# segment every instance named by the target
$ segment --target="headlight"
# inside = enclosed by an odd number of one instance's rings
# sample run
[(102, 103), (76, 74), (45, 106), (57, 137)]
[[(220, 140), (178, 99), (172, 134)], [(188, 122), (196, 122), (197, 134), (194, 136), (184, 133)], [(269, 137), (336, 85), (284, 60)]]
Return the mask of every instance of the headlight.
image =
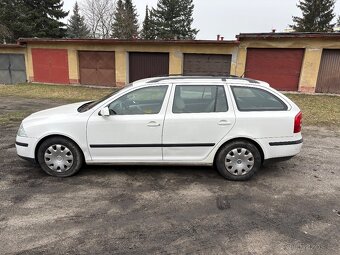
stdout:
[(18, 136), (23, 137), (27, 137), (27, 135), (25, 131), (22, 122), (17, 133)]

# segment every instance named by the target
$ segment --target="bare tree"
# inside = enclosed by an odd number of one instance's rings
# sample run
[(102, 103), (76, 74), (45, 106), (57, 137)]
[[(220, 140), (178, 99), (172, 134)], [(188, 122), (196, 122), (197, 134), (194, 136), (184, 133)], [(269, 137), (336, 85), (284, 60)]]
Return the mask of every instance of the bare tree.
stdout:
[(111, 30), (112, 24), (114, 20), (115, 0), (85, 0), (82, 6), (82, 11), (85, 18), (85, 22), (90, 29), (90, 33), (93, 38), (109, 38)]
[(6, 42), (6, 40), (11, 40), (13, 36), (13, 34), (5, 25), (1, 24), (0, 25), (0, 40), (1, 38), (0, 44), (3, 43), (5, 44)]

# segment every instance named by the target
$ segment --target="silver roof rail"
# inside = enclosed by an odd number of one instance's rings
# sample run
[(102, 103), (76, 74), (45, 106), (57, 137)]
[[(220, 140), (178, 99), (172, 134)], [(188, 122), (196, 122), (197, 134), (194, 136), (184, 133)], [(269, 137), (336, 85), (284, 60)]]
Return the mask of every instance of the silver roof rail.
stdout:
[(255, 80), (246, 78), (241, 78), (237, 76), (233, 75), (227, 76), (185, 76), (173, 75), (175, 76), (170, 76), (155, 78), (151, 80), (150, 80), (146, 83), (154, 83), (166, 80), (178, 80), (189, 79), (187, 80), (194, 79), (221, 79), (222, 81), (226, 81), (227, 79), (244, 80), (249, 82), (250, 83), (254, 83), (259, 84), (259, 82)]

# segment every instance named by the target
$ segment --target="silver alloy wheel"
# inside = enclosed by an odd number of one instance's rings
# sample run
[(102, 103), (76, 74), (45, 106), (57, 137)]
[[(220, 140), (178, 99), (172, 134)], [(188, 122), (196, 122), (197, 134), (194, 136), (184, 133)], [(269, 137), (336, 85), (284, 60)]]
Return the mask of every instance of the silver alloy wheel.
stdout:
[(254, 165), (254, 157), (252, 153), (247, 149), (243, 148), (235, 148), (228, 152), (225, 158), (225, 166), (228, 172), (236, 176), (245, 175), (251, 171)]
[(69, 148), (63, 145), (58, 144), (54, 144), (47, 148), (44, 155), (44, 159), (47, 166), (52, 170), (59, 173), (65, 172), (69, 170), (72, 167), (73, 163), (73, 155)]

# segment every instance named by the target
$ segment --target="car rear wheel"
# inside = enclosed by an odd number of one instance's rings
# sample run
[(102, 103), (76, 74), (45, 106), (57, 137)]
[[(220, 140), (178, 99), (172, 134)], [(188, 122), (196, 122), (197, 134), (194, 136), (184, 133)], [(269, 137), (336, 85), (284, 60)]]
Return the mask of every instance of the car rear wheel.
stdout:
[(262, 159), (259, 151), (255, 145), (247, 141), (242, 140), (238, 140), (230, 143), (221, 148), (217, 156), (215, 161), (215, 165), (219, 173), (224, 177), (229, 180), (240, 181), (244, 181), (250, 179), (256, 172), (260, 168)]
[(83, 155), (78, 146), (73, 142), (65, 138), (61, 137), (53, 137), (44, 141), (40, 146), (38, 150), (37, 158), (39, 163), (41, 167), (47, 174), (58, 177), (68, 177), (73, 175), (79, 171), (83, 163)]

